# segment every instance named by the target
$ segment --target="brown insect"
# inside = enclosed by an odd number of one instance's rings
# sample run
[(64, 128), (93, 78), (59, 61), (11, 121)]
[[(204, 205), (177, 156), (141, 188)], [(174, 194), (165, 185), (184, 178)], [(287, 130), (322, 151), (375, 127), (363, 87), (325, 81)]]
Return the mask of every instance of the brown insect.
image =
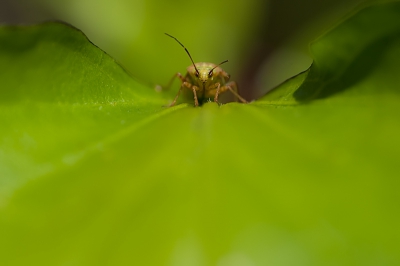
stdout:
[(209, 99), (213, 98), (214, 102), (219, 103), (218, 98), (220, 94), (229, 91), (234, 95), (237, 101), (239, 100), (244, 103), (248, 103), (245, 99), (239, 95), (237, 85), (235, 81), (229, 81), (230, 75), (219, 66), (229, 61), (226, 60), (217, 65), (212, 63), (201, 62), (195, 64), (189, 52), (182, 43), (174, 37), (166, 33), (164, 34), (176, 40), (185, 50), (189, 56), (193, 64), (187, 68), (187, 73), (184, 77), (179, 73), (175, 74), (169, 85), (170, 85), (175, 77), (177, 77), (182, 81), (179, 91), (169, 107), (174, 106), (182, 90), (186, 89), (193, 92), (194, 102), (195, 106), (199, 106), (199, 100), (201, 104), (205, 99)]

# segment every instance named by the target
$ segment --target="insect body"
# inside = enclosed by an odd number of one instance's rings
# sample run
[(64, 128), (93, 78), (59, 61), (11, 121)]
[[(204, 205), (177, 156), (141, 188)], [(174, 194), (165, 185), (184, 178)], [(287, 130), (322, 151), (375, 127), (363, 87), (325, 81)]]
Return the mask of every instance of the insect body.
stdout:
[[(194, 102), (195, 106), (199, 106), (199, 100), (200, 104), (204, 99), (214, 98), (214, 102), (218, 102), (218, 98), (220, 94), (229, 91), (235, 96), (236, 100), (239, 100), (244, 103), (248, 102), (238, 94), (237, 85), (235, 81), (229, 81), (230, 75), (219, 66), (229, 61), (228, 60), (224, 61), (217, 65), (216, 64), (203, 62), (195, 64), (188, 50), (174, 37), (166, 33), (164, 34), (176, 40), (185, 50), (189, 56), (193, 64), (187, 68), (187, 74), (183, 77), (179, 72), (173, 77), (177, 77), (182, 81), (181, 86), (175, 98), (169, 106), (174, 106), (182, 90), (186, 89), (193, 92)], [(171, 84), (173, 80), (171, 80)]]

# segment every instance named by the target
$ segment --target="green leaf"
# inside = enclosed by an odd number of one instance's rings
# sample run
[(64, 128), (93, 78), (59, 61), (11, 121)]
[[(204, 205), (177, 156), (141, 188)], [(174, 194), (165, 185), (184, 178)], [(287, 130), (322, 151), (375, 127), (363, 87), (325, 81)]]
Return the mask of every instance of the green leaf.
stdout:
[(400, 2), (370, 6), (359, 11), (313, 43), (314, 64), (310, 69), (289, 80), (264, 97), (250, 104), (232, 103), (220, 106), (212, 102), (195, 109), (191, 103), (169, 108), (163, 107), (174, 95), (159, 93), (134, 81), (115, 61), (94, 46), (78, 31), (62, 24), (47, 24), (29, 27), (4, 27), (0, 29), (0, 124), (0, 265), (7, 265), (330, 265), (396, 265), (400, 263), (399, 238), (398, 154), (400, 149), (399, 95), (400, 43)]
[(7, 194), (8, 186), (12, 187), (21, 181), (59, 170), (60, 166), (78, 159), (112, 134), (121, 131), (131, 123), (159, 111), (164, 101), (150, 89), (136, 82), (109, 56), (91, 44), (81, 32), (63, 24), (48, 23), (39, 26), (21, 27), (3, 27), (0, 34), (1, 72), (2, 87), (0, 100), (2, 128), (0, 132), (2, 139), (0, 177), (0, 186)]

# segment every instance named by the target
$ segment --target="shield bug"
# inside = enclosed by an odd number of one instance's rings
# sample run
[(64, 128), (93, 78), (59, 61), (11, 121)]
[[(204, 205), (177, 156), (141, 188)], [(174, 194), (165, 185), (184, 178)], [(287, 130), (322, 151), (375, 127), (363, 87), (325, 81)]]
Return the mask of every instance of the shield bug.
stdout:
[(168, 86), (169, 87), (177, 76), (181, 81), (181, 86), (176, 96), (169, 107), (174, 106), (182, 90), (190, 90), (193, 94), (195, 106), (199, 106), (199, 102), (202, 103), (205, 99), (209, 99), (213, 98), (214, 102), (218, 103), (219, 94), (229, 91), (235, 96), (236, 101), (239, 100), (244, 103), (248, 103), (245, 99), (239, 95), (237, 85), (235, 81), (229, 81), (230, 75), (219, 66), (229, 61), (225, 60), (217, 65), (212, 63), (202, 62), (195, 64), (189, 52), (183, 44), (178, 39), (166, 33), (164, 34), (176, 40), (186, 51), (192, 63), (187, 69), (187, 73), (184, 77), (181, 73), (176, 73)]

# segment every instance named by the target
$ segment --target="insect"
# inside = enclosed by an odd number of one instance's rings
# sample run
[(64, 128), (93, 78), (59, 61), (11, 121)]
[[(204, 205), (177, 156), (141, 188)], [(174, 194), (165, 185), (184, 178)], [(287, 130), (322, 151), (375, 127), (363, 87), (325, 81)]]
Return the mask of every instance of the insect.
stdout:
[(230, 75), (219, 66), (229, 61), (225, 60), (217, 65), (212, 63), (202, 62), (195, 64), (189, 52), (183, 44), (178, 39), (166, 33), (164, 34), (176, 40), (186, 51), (192, 63), (187, 69), (187, 73), (184, 77), (179, 73), (175, 74), (168, 87), (172, 84), (174, 78), (178, 77), (181, 81), (181, 86), (175, 98), (169, 106), (170, 107), (175, 105), (181, 92), (185, 89), (193, 92), (194, 102), (194, 106), (199, 106), (199, 102), (202, 104), (203, 100), (213, 98), (214, 102), (218, 103), (219, 94), (229, 91), (235, 96), (236, 100), (239, 100), (244, 103), (248, 103), (245, 99), (239, 95), (237, 85), (235, 81), (229, 81)]

